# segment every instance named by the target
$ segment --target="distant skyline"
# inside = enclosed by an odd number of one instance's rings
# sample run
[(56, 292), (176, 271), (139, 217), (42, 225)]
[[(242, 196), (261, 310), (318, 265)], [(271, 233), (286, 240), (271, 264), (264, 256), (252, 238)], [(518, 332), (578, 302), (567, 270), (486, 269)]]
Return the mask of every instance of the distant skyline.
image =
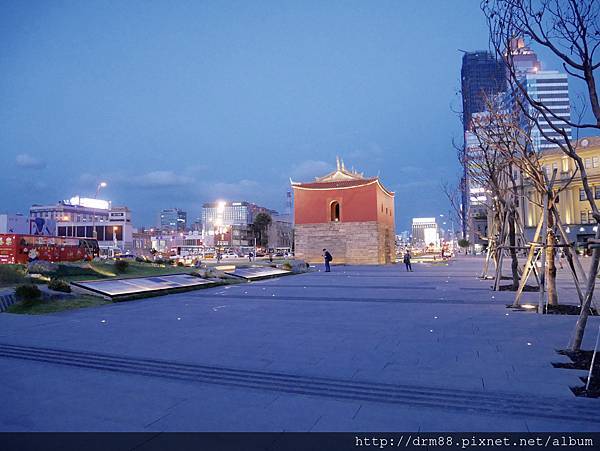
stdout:
[[(161, 209), (177, 207), (187, 211), (189, 224), (199, 216), (203, 203), (220, 199), (249, 201), (284, 212), (290, 178), (303, 182), (333, 170), (337, 154), (350, 166), (370, 176), (379, 174), (385, 187), (396, 192), (396, 230), (409, 230), (411, 217), (429, 217), (448, 213), (448, 203), (441, 190), (441, 181), (455, 182), (461, 172), (451, 140), (462, 141), (460, 85), (461, 52), (488, 49), (487, 27), (477, 1), (423, 3), (418, 1), (272, 2), (47, 1), (19, 2), (0, 3), (0, 154), (3, 158), (0, 212), (27, 212), (33, 203), (45, 204), (79, 195), (92, 197), (100, 180), (109, 183), (99, 196), (132, 209), (135, 226), (155, 226)], [(537, 49), (545, 69), (561, 69)], [(573, 99), (579, 87), (570, 78)]]

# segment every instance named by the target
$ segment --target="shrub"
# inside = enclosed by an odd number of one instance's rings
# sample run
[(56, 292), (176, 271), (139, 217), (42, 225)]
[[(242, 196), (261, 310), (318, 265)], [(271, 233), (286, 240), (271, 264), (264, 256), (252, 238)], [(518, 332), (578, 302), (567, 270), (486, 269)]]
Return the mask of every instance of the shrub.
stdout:
[(180, 261), (178, 263), (177, 261), (177, 266), (179, 267), (183, 267), (184, 265), (184, 263)]
[(36, 285), (30, 284), (24, 284), (18, 286), (15, 290), (15, 294), (18, 301), (20, 301), (23, 306), (28, 307), (32, 306), (41, 299), (42, 294), (40, 290)]
[(207, 268), (202, 271), (199, 271), (200, 277), (207, 279), (216, 277), (216, 275), (215, 271), (211, 268)]
[(28, 265), (28, 273), (46, 274), (45, 275), (53, 273), (59, 269), (59, 265), (50, 262), (44, 261), (39, 260), (39, 261), (30, 262)]
[(56, 291), (68, 293), (72, 292), (69, 283), (63, 280), (59, 279), (51, 279), (49, 283), (48, 284), (49, 289)]
[(458, 240), (458, 245), (462, 248), (468, 248), (470, 246), (470, 242), (466, 239), (462, 239)]
[(26, 272), (24, 267), (19, 265), (0, 265), (0, 285), (5, 284), (14, 284), (23, 283), (26, 276)]
[(282, 269), (290, 271), (291, 269), (292, 271), (292, 266), (290, 262), (287, 261), (282, 264)]
[(122, 273), (126, 271), (129, 265), (129, 263), (125, 260), (116, 260), (114, 263), (115, 270), (119, 273)]
[(135, 259), (135, 261), (141, 263), (146, 262), (146, 259), (142, 257), (138, 256)]

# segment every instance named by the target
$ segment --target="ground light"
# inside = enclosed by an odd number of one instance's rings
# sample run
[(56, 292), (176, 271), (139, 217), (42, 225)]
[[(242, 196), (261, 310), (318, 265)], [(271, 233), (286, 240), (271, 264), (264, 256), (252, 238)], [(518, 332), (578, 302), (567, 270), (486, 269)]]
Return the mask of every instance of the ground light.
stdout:
[(537, 306), (529, 304), (526, 304), (522, 305), (522, 308), (530, 310), (538, 308), (537, 307)]

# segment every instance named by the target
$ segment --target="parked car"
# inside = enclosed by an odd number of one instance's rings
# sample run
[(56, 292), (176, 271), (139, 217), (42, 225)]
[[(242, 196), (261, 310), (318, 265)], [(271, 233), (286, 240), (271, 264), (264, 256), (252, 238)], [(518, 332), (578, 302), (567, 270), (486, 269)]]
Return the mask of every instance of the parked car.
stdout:
[(230, 258), (239, 258), (239, 255), (235, 253), (226, 253), (222, 255), (222, 257), (227, 259)]

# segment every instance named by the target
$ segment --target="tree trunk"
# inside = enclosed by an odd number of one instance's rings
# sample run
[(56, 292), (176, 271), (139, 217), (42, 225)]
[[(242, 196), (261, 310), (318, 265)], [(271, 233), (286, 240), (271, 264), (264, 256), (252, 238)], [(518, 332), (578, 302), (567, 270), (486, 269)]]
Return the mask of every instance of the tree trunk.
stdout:
[(514, 208), (511, 208), (509, 212), (509, 240), (511, 260), (512, 280), (512, 290), (514, 291), (518, 290), (520, 277), (519, 276), (519, 264), (517, 255), (516, 244), (515, 216)]
[[(593, 251), (591, 265), (587, 281), (585, 300), (581, 308), (580, 314), (576, 324), (573, 338), (569, 348), (572, 351), (579, 351), (583, 340), (586, 325), (589, 314), (591, 302), (593, 296), (598, 269), (600, 262), (600, 248), (594, 248)], [(595, 239), (600, 239), (600, 224), (597, 224), (598, 228), (595, 235)]]
[(547, 208), (548, 220), (547, 218), (548, 224), (546, 255), (547, 267), (547, 277), (546, 282), (548, 301), (549, 305), (558, 305), (558, 296), (556, 286), (556, 274), (557, 272), (555, 262), (556, 247), (555, 246), (556, 240), (554, 230), (554, 217), (552, 213), (551, 207)]

